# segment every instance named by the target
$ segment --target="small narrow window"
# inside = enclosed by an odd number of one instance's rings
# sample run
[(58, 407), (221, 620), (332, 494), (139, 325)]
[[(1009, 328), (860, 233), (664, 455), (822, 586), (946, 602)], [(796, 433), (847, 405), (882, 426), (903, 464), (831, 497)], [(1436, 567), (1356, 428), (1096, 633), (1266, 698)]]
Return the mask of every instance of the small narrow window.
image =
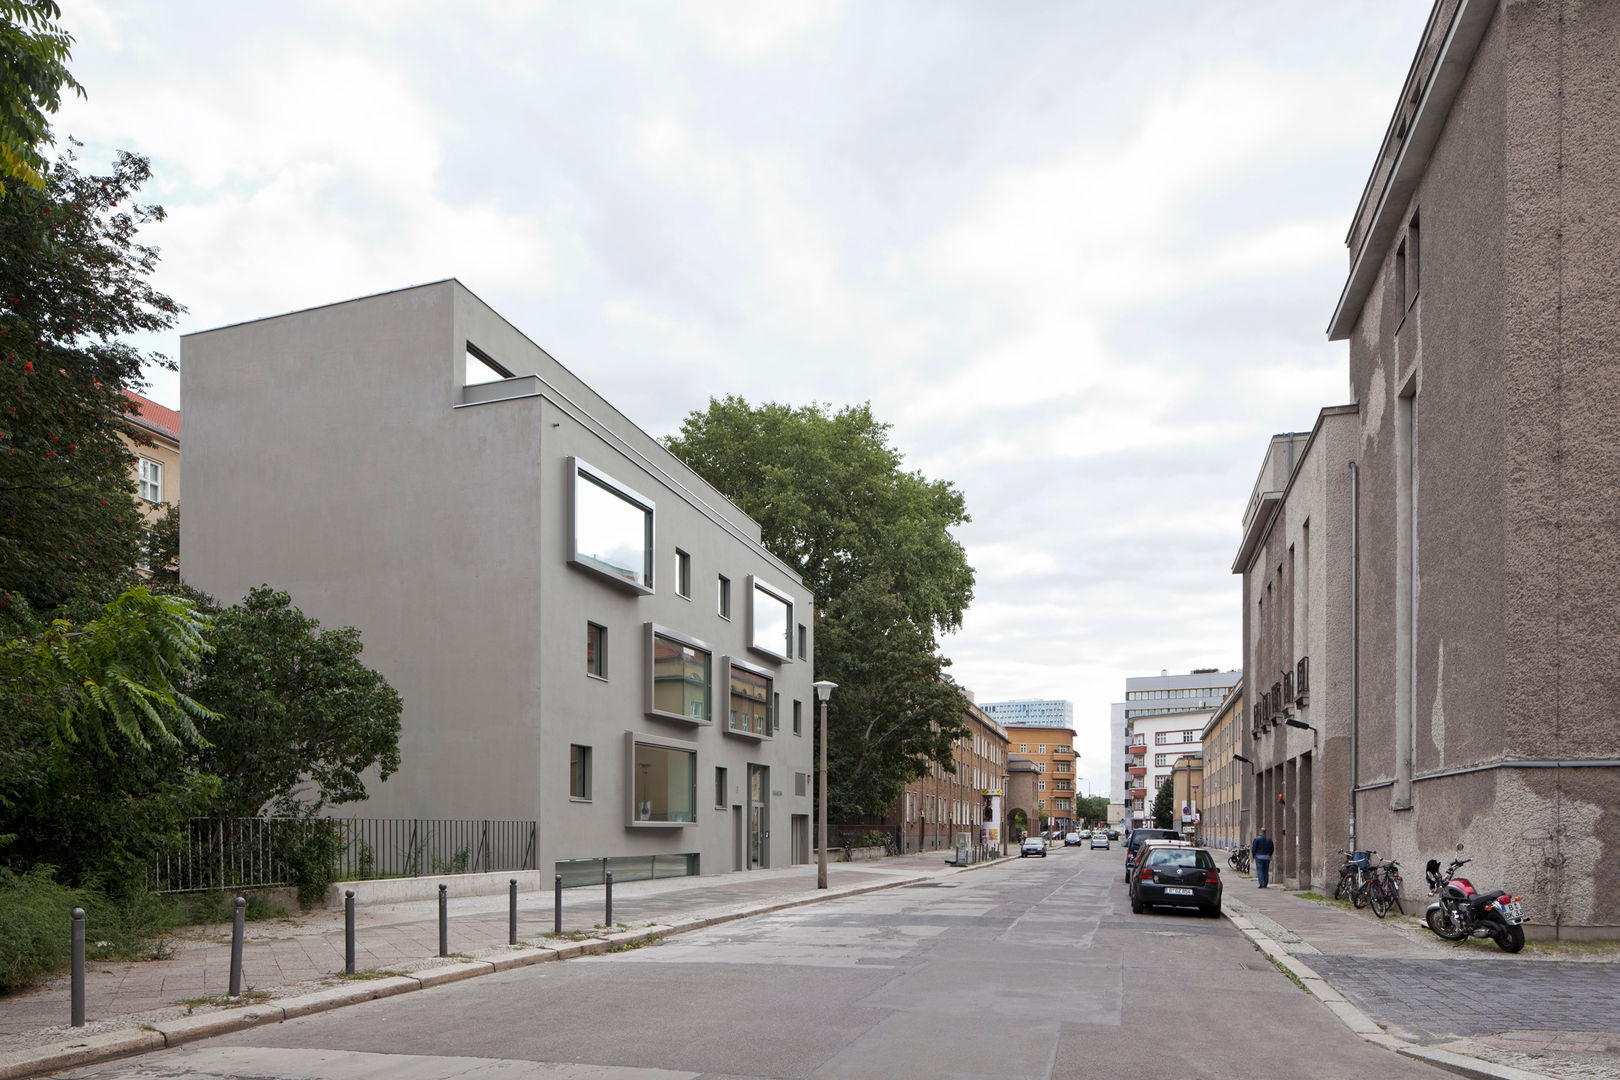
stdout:
[(724, 808), (728, 803), (727, 769), (718, 766), (715, 770), (715, 807)]
[(162, 465), (158, 462), (144, 458), (139, 458), (139, 471), (138, 494), (141, 499), (154, 503), (162, 501)]
[(794, 699), (792, 713), (792, 726), (793, 734), (797, 736), (802, 735), (802, 702)]
[(1408, 305), (1417, 297), (1420, 286), (1420, 224), (1418, 215), (1414, 214), (1409, 224), (1405, 246), (1406, 255), (1405, 262), (1406, 296)]
[(590, 765), (591, 747), (576, 744), (571, 746), (570, 765), (570, 798), (585, 801), (590, 800), (591, 772)]
[(799, 624), (797, 629), (798, 631), (798, 657), (801, 659), (807, 659), (807, 626), (804, 624)]
[(587, 648), (587, 662), (586, 671), (591, 676), (604, 679), (607, 677), (607, 631), (605, 627), (594, 623), (588, 623)]
[(690, 557), (687, 552), (677, 549), (675, 570), (677, 591), (680, 596), (690, 599), (691, 595), (691, 575)]
[(780, 693), (773, 693), (773, 704), (769, 721), (769, 728), (772, 734), (779, 730), (780, 726), (781, 706), (781, 698)]
[(718, 613), (722, 618), (730, 620), (731, 615), (731, 595), (729, 578), (722, 575), (718, 577)]
[(511, 373), (476, 346), (469, 342), (466, 345), (466, 366), (464, 384), (469, 386), (498, 381), (513, 377)]

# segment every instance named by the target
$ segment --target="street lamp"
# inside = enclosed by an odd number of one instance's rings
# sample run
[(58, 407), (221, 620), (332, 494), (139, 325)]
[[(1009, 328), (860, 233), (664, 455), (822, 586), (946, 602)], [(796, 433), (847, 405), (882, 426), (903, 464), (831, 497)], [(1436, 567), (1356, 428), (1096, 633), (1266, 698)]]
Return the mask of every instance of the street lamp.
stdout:
[(812, 683), (820, 706), (820, 740), (818, 782), (818, 821), (819, 839), (817, 889), (828, 888), (827, 854), (828, 830), (827, 812), (828, 724), (827, 719), (828, 701), (837, 684), (826, 679)]

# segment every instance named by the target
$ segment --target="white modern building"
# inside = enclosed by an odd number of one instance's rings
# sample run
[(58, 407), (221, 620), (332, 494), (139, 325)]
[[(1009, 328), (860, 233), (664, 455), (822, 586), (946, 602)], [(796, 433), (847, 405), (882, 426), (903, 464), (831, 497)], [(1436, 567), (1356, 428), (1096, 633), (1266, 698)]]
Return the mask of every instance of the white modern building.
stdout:
[(1131, 828), (1148, 821), (1155, 792), (1181, 756), (1202, 753), (1201, 732), (1229, 692), (1243, 679), (1241, 670), (1198, 669), (1186, 674), (1127, 678), (1125, 700), (1110, 706), (1111, 760), (1115, 761), (1116, 777), (1122, 777), (1126, 822)]
[(1020, 699), (982, 704), (980, 708), (992, 719), (1004, 727), (1039, 727), (1074, 728), (1074, 707), (1071, 702), (1064, 700), (1032, 699)]

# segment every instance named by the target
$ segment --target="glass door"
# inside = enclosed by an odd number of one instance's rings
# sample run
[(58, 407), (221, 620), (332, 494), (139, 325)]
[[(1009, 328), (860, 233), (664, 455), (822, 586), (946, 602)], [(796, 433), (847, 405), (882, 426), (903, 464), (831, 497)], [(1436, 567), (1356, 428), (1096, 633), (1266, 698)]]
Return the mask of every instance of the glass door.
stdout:
[(749, 764), (749, 809), (748, 864), (750, 869), (767, 867), (769, 863), (769, 828), (767, 796), (769, 791), (768, 767)]

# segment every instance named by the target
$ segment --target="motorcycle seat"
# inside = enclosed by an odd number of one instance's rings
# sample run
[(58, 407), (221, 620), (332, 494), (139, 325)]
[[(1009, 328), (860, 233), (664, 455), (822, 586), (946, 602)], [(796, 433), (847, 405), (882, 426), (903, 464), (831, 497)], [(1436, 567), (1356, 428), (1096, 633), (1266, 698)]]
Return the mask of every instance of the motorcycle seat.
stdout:
[(1481, 908), (1486, 904), (1508, 894), (1501, 890), (1496, 890), (1482, 894), (1478, 894), (1469, 898), (1470, 907)]

